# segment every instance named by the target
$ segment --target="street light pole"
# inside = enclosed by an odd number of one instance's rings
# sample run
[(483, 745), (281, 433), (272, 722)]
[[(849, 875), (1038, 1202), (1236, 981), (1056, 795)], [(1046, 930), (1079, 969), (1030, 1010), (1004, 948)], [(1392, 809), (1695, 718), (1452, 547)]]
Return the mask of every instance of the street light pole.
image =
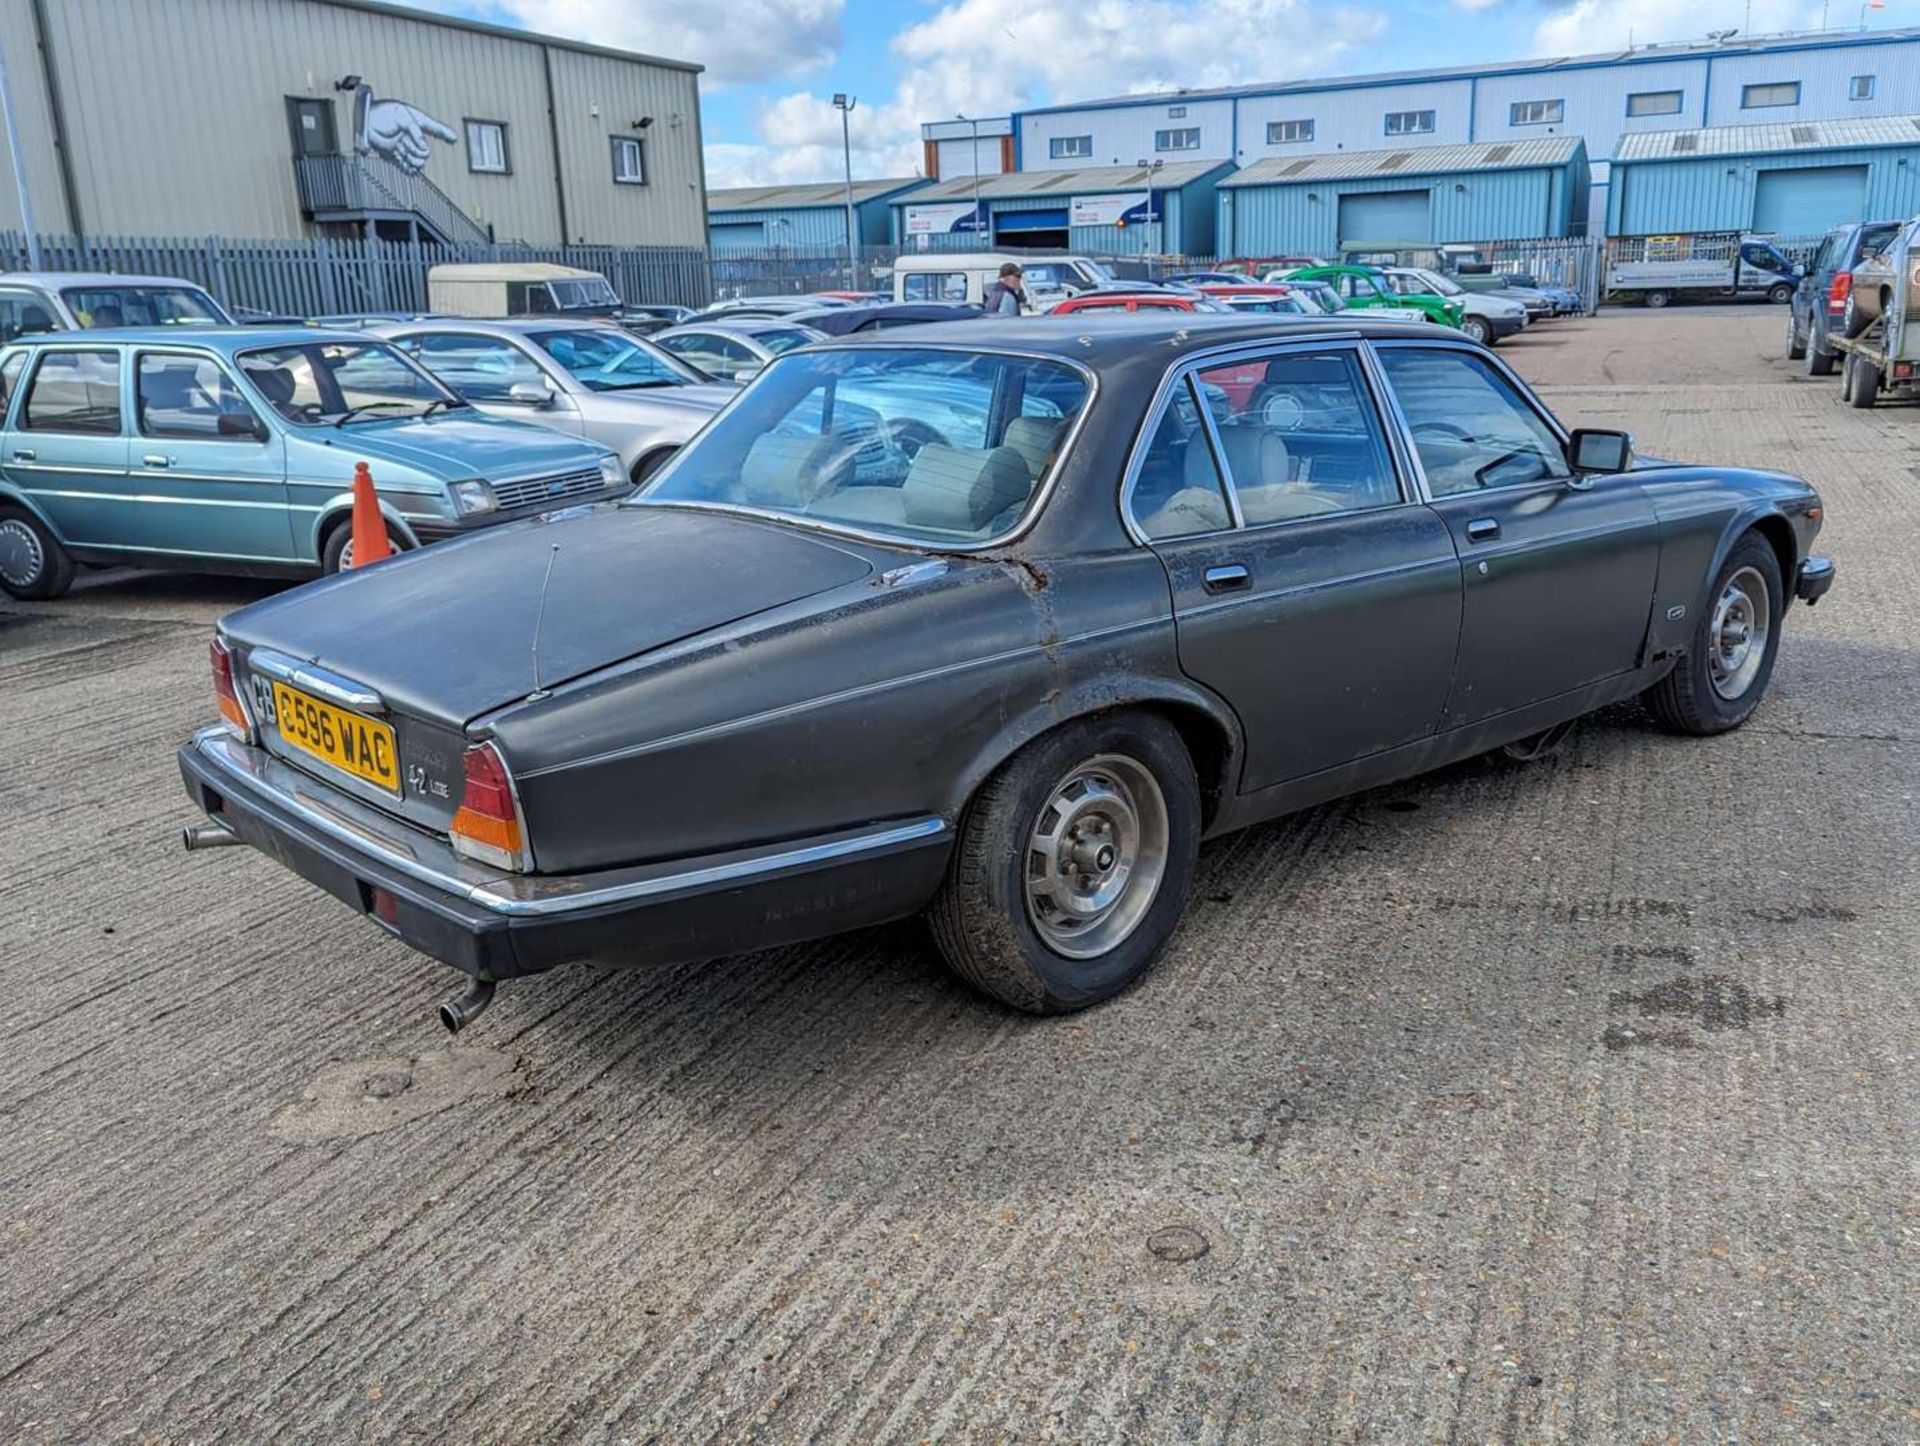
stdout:
[(843, 137), (843, 159), (845, 170), (846, 231), (848, 252), (848, 278), (849, 290), (858, 290), (856, 251), (858, 240), (850, 154), (850, 114), (857, 104), (857, 99), (844, 93), (835, 93), (831, 102), (842, 115)]
[(980, 198), (980, 171), (978, 119), (968, 117), (962, 113), (956, 113), (956, 118), (966, 122), (970, 125), (972, 133), (971, 146), (972, 165), (973, 199), (975, 208), (974, 227), (976, 233), (981, 229)]
[(42, 267), (38, 239), (18, 137), (14, 103), (5, 67), (4, 54), (0, 52), (0, 112), (3, 116), (7, 143), (13, 167), (19, 208), (26, 241), (29, 269), (37, 271)]

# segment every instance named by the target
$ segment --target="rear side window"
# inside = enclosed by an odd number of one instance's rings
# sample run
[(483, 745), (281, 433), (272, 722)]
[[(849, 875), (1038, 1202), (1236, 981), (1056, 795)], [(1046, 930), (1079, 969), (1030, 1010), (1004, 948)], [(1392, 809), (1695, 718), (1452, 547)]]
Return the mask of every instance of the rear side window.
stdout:
[(47, 351), (34, 374), (24, 403), (21, 426), (27, 430), (96, 435), (118, 435), (121, 427), (120, 392), (120, 360), (117, 353), (97, 351)]
[[(1229, 529), (1233, 526), (1218, 465), (1209, 444), (1190, 380), (1183, 379), (1165, 407), (1134, 483), (1130, 506), (1136, 522), (1148, 539), (1157, 541)], [(1225, 400), (1216, 396), (1211, 404), (1218, 410)]]
[(920, 272), (906, 275), (903, 284), (903, 296), (906, 301), (915, 302), (965, 301), (967, 297), (967, 277), (963, 272), (934, 273)]

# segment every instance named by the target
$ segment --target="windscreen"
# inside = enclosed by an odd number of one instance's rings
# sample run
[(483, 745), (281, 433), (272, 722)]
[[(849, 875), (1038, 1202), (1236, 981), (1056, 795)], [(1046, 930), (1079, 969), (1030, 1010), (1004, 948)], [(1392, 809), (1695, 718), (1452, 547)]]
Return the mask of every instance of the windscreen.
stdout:
[(591, 391), (619, 391), (675, 386), (711, 380), (662, 348), (610, 327), (574, 327), (561, 330), (531, 332), (530, 339)]
[(731, 505), (915, 540), (947, 544), (985, 541), (1008, 531), (1021, 519), (1058, 456), (1090, 390), (1083, 374), (1061, 362), (967, 351), (875, 348), (791, 353), (771, 363), (745, 394), (696, 437), (637, 499), (636, 503)]
[(245, 376), (281, 416), (294, 423), (308, 426), (415, 417), (433, 409), (465, 407), (464, 402), (386, 343), (315, 342), (256, 349), (236, 358)]
[(230, 320), (207, 294), (194, 287), (99, 285), (64, 288), (61, 295), (81, 326), (87, 329), (129, 326), (220, 325), (230, 324)]

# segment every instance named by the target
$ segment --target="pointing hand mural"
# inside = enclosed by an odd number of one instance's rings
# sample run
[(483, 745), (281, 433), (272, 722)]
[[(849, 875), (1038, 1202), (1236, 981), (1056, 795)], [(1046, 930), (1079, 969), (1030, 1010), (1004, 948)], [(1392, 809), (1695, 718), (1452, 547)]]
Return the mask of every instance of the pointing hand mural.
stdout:
[(371, 88), (363, 83), (355, 88), (355, 147), (360, 153), (375, 152), (410, 174), (422, 172), (430, 157), (429, 137), (450, 144), (457, 140), (457, 132), (412, 104), (398, 99), (374, 99)]

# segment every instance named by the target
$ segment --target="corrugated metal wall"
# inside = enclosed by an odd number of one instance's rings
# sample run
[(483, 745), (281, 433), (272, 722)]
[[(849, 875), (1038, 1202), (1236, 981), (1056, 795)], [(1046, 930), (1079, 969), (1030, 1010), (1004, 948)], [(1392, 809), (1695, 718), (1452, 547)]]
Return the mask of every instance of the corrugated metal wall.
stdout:
[[(1226, 100), (1192, 101), (1169, 95), (1164, 101), (1019, 117), (1019, 170), (1042, 171), (1132, 164), (1140, 160), (1186, 161), (1229, 158), (1232, 152), (1232, 103)], [(1154, 142), (1156, 130), (1198, 127), (1201, 133), (1199, 150), (1156, 153)], [(1050, 139), (1091, 134), (1094, 143), (1091, 156), (1055, 159), (1050, 156)], [(1185, 116), (1169, 115), (1172, 110), (1185, 110)]]
[[(68, 132), (78, 216), (64, 216), (28, 0), (5, 0), (0, 15), (42, 229), (76, 225), (100, 233), (298, 236), (305, 233), (293, 177), (287, 96), (331, 101), (340, 146), (352, 148), (353, 100), (333, 87), (344, 75), (360, 74), (378, 97), (407, 100), (458, 132), (467, 117), (506, 123), (511, 174), (470, 173), (463, 140), (434, 142), (425, 175), (502, 240), (560, 241), (556, 166), (566, 182), (569, 239), (701, 245), (706, 225), (694, 74), (342, 6), (296, 0), (52, 0), (44, 7)], [(650, 185), (614, 186), (609, 137), (643, 115), (656, 117), (647, 137)], [(543, 53), (552, 55), (561, 147), (556, 159), (548, 118)], [(18, 222), (11, 187), (0, 187), (0, 223)]]
[[(744, 237), (747, 222), (758, 231), (760, 237), (750, 244), (755, 247), (813, 250), (831, 250), (844, 247), (846, 229), (844, 211), (837, 208), (799, 207), (759, 211), (715, 211), (710, 215), (709, 237), (718, 237), (730, 224), (739, 226)], [(715, 246), (723, 244), (716, 238)]]
[(1429, 190), (1431, 240), (1436, 243), (1566, 236), (1573, 228), (1576, 195), (1585, 183), (1579, 157), (1565, 165), (1514, 171), (1479, 171), (1432, 177), (1400, 176), (1234, 188), (1218, 192), (1217, 247), (1221, 255), (1334, 254), (1339, 248), (1338, 220), (1342, 196)]
[(1698, 231), (1745, 230), (1753, 225), (1755, 192), (1760, 173), (1804, 168), (1867, 167), (1865, 212), (1868, 217), (1905, 217), (1920, 212), (1920, 145), (1910, 148), (1813, 151), (1798, 155), (1724, 156), (1682, 161), (1615, 162), (1611, 171), (1609, 234), (1628, 236), (1679, 234)]

